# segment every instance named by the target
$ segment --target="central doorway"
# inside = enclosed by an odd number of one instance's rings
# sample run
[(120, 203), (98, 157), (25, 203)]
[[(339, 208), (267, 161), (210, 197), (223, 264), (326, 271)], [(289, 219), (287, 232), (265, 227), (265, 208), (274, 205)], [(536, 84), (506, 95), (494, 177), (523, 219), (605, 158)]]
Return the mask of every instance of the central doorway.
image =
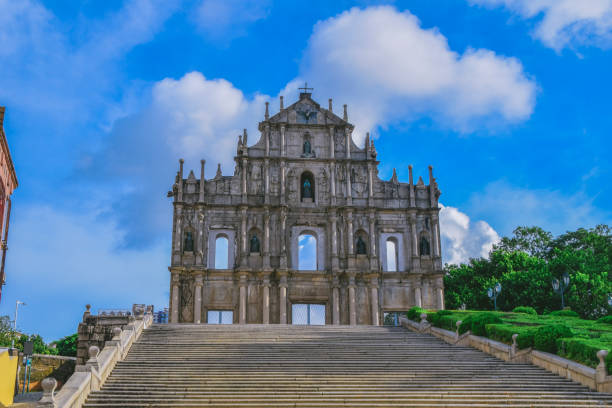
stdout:
[(292, 325), (325, 325), (325, 305), (321, 304), (292, 304)]

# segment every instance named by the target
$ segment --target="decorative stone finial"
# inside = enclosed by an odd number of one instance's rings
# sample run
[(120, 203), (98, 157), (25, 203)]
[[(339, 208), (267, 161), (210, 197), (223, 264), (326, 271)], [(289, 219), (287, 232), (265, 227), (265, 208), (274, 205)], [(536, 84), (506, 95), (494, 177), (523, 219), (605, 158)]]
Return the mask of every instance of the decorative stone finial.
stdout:
[(89, 312), (90, 312), (91, 306), (90, 304), (86, 304), (85, 307), (86, 307), (86, 311)]
[(41, 384), (43, 391), (42, 397), (39, 401), (39, 405), (52, 407), (56, 406), (55, 403), (54, 392), (58, 384), (56, 379), (52, 377), (47, 377), (42, 380)]
[(269, 102), (265, 102), (265, 120), (268, 120), (269, 118)]
[(408, 167), (409, 171), (409, 184), (412, 185), (413, 185), (413, 167), (411, 163)]
[(421, 323), (427, 323), (427, 315), (426, 313), (422, 313), (420, 316), (421, 320)]
[(222, 177), (221, 165), (222, 164), (218, 163), (218, 166), (215, 178), (219, 178)]
[(92, 345), (94, 346), (90, 346), (88, 352), (89, 358), (97, 359), (97, 357), (99, 354), (100, 350), (98, 346)]
[(333, 112), (332, 98), (329, 98), (329, 102), (328, 100), (329, 105), (328, 110), (331, 112)]
[(344, 104), (343, 107), (344, 111), (343, 118), (344, 121), (348, 121), (347, 104)]
[(599, 365), (603, 365), (605, 368), (605, 359), (609, 353), (608, 350), (600, 350), (597, 352), (597, 356), (600, 361)]
[(280, 96), (280, 110), (283, 110), (284, 108), (284, 97), (282, 96)]
[(114, 327), (112, 331), (113, 333), (113, 338), (119, 339), (120, 335), (121, 337), (122, 329), (119, 327)]
[(247, 137), (248, 139), (247, 129), (245, 129), (247, 128), (243, 129), (243, 141), (246, 148), (248, 145)]
[(433, 168), (430, 164), (429, 166), (429, 179), (430, 185), (433, 181)]

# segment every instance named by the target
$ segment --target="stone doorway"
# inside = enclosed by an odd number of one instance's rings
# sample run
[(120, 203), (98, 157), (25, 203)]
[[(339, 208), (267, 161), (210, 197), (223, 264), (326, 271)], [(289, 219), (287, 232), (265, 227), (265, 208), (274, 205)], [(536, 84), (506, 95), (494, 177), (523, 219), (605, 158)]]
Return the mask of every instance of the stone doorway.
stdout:
[(325, 304), (307, 304), (299, 303), (292, 305), (292, 325), (325, 325)]

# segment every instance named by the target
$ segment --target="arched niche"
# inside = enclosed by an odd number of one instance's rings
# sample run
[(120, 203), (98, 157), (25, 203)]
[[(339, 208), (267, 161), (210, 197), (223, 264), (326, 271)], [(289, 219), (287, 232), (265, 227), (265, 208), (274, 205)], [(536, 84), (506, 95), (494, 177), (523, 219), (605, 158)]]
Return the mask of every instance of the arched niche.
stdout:
[(315, 202), (315, 179), (313, 174), (309, 171), (304, 171), (300, 177), (300, 201), (303, 202), (311, 202), (309, 203)]

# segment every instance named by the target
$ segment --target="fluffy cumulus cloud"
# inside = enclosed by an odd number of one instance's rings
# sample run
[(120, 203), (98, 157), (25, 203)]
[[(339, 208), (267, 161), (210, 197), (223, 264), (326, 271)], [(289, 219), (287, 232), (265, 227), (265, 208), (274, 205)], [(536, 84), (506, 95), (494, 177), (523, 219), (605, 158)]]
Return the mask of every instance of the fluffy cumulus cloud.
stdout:
[(472, 3), (492, 7), (503, 6), (527, 19), (533, 20), (537, 23), (533, 34), (547, 46), (559, 51), (566, 47), (589, 46), (599, 46), (608, 49), (612, 44), (612, 0), (468, 0)]
[(170, 231), (171, 207), (165, 195), (174, 181), (173, 176), (178, 168), (178, 158), (185, 158), (185, 178), (192, 168), (199, 179), (200, 159), (206, 159), (206, 178), (213, 178), (219, 163), (224, 174), (232, 174), (238, 137), (245, 127), (250, 135), (249, 144), (255, 143), (258, 138), (257, 123), (263, 118), (266, 96), (257, 94), (250, 99), (226, 80), (208, 79), (198, 72), (191, 72), (178, 79), (166, 78), (153, 86), (146, 108), (140, 112), (117, 121), (105, 143), (105, 148), (83, 161), (86, 165), (83, 171), (87, 177), (92, 177), (100, 183), (106, 183), (106, 192), (113, 195), (111, 208), (112, 212), (126, 231), (125, 244), (130, 247), (148, 245), (157, 240), (161, 235)]
[(509, 235), (517, 225), (526, 226), (537, 225), (555, 234), (559, 234), (582, 227), (587, 228), (600, 223), (612, 223), (612, 214), (599, 209), (593, 204), (594, 198), (580, 191), (573, 194), (566, 194), (556, 190), (538, 189), (532, 189), (513, 185), (505, 181), (497, 181), (487, 185), (482, 192), (473, 194), (467, 207), (471, 214), (488, 220), (496, 229), (505, 235)]
[(94, 312), (99, 308), (124, 308), (133, 303), (152, 303), (160, 307), (167, 305), (168, 291), (167, 253), (168, 242), (158, 243), (145, 250), (117, 250), (116, 246), (123, 233), (113, 222), (104, 222), (96, 211), (85, 211), (79, 214), (66, 211), (60, 211), (44, 205), (19, 206), (14, 208), (14, 216), (11, 225), (10, 252), (7, 258), (7, 289), (3, 294), (1, 314), (13, 314), (10, 308), (19, 299), (28, 304), (20, 310), (20, 327), (28, 333), (41, 333), (48, 342), (74, 332), (86, 304), (92, 304)]
[(302, 61), (300, 77), (289, 84), (283, 92), (289, 95), (297, 91), (297, 85), (306, 79), (342, 103), (350, 102), (349, 117), (358, 127), (358, 138), (362, 140), (366, 131), (398, 121), (409, 121), (421, 115), (431, 115), (446, 125), (462, 131), (468, 131), (484, 123), (512, 123), (527, 120), (533, 111), (537, 86), (525, 72), (521, 63), (515, 58), (502, 56), (485, 49), (469, 49), (462, 53), (452, 50), (443, 34), (434, 28), (424, 29), (417, 18), (408, 11), (401, 12), (390, 6), (364, 8), (355, 8), (319, 23), (315, 26)]
[(496, 231), (485, 221), (472, 221), (468, 215), (453, 207), (441, 205), (440, 218), (440, 224), (442, 247), (444, 263), (457, 264), (468, 262), (470, 258), (488, 257), (493, 245), (498, 242), (500, 238)]

